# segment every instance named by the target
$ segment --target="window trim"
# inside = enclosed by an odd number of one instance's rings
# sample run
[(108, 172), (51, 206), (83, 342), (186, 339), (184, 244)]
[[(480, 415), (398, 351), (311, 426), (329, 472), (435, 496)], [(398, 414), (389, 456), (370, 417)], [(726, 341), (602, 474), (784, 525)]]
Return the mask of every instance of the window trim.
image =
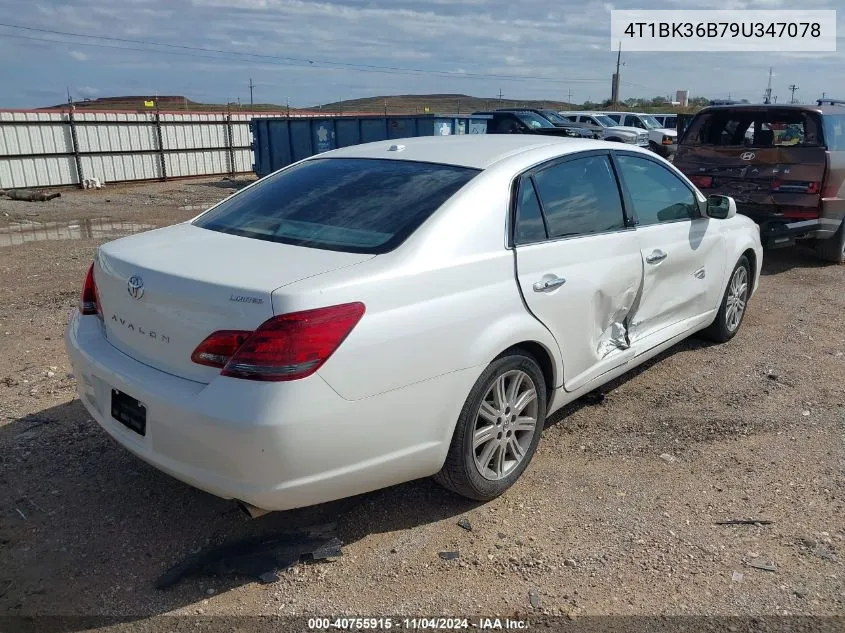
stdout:
[[(652, 226), (668, 225), (683, 222), (691, 222), (695, 219), (705, 218), (702, 208), (702, 204), (697, 191), (684, 175), (676, 173), (656, 158), (643, 153), (627, 150), (615, 150), (610, 150), (611, 156), (623, 194), (626, 209), (631, 209), (631, 218), (634, 228), (646, 228)], [(618, 158), (625, 156), (639, 158), (655, 164), (679, 180), (692, 195), (698, 210), (698, 218), (684, 218), (653, 224), (644, 225), (639, 222), (628, 185), (625, 180)]]
[[(581, 239), (610, 234), (623, 233), (635, 230), (632, 217), (629, 213), (629, 207), (622, 189), (621, 176), (613, 159), (612, 151), (607, 149), (581, 151), (556, 157), (530, 167), (515, 176), (511, 186), (512, 195), (508, 218), (509, 225), (507, 247), (512, 249), (576, 239)], [(584, 234), (555, 237), (549, 235), (547, 215), (541, 198), (534, 182), (534, 174), (570, 161), (602, 155), (607, 158), (617, 185), (617, 191), (619, 195), (624, 227), (620, 229)], [(517, 245), (515, 239), (519, 185), (525, 179), (530, 179), (539, 204), (547, 236), (545, 240)]]

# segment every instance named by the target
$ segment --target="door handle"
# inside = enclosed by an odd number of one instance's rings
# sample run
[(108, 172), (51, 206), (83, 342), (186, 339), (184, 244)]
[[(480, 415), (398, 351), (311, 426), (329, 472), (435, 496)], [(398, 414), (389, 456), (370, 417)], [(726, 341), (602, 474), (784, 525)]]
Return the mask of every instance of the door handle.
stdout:
[(646, 262), (650, 264), (654, 264), (660, 262), (664, 260), (668, 257), (668, 254), (659, 249), (655, 249), (651, 254), (646, 257)]
[(544, 279), (533, 284), (533, 288), (535, 292), (545, 292), (559, 287), (566, 283), (566, 279), (555, 276), (551, 276), (550, 278)]

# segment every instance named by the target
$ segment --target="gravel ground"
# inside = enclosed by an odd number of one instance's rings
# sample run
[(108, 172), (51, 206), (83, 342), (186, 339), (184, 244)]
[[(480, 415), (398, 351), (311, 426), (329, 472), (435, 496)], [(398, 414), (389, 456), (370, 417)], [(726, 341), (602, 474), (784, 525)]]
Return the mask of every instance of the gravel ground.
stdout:
[[(14, 615), (89, 614), (147, 616), (161, 614), (566, 615), (845, 614), (845, 555), (843, 431), (845, 392), (844, 266), (821, 266), (807, 251), (792, 249), (768, 252), (760, 287), (738, 336), (725, 346), (711, 346), (693, 338), (605, 388), (604, 395), (575, 402), (548, 422), (537, 456), (521, 480), (505, 496), (486, 504), (467, 503), (425, 479), (335, 503), (248, 520), (228, 502), (190, 488), (140, 462), (106, 437), (76, 398), (61, 337), (96, 245), (128, 231), (186, 220), (246, 181), (209, 180), (117, 186), (94, 192), (69, 191), (47, 204), (0, 200), (0, 611)], [(189, 579), (167, 592), (154, 589), (155, 579), (171, 565), (208, 544), (326, 522), (336, 522), (345, 553), (336, 561), (298, 565), (282, 573), (278, 583), (262, 585), (243, 578)], [(42, 239), (8, 247), (1, 240), (24, 224)], [(715, 525), (720, 521), (749, 518), (770, 521), (767, 525)], [(100, 217), (117, 224), (108, 230), (97, 229)], [(457, 560), (441, 560), (441, 551), (458, 551)], [(456, 524), (467, 519), (471, 532)]]

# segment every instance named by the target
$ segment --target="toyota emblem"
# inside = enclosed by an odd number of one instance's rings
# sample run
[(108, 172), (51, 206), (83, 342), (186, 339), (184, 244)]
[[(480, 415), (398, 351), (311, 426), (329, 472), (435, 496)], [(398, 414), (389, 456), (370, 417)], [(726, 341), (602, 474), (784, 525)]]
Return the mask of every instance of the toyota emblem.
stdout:
[(752, 160), (756, 157), (755, 153), (751, 152), (745, 152), (739, 157), (743, 160), (748, 161)]
[(144, 283), (142, 278), (138, 275), (134, 275), (129, 278), (127, 288), (129, 295), (136, 300), (140, 300), (144, 293)]

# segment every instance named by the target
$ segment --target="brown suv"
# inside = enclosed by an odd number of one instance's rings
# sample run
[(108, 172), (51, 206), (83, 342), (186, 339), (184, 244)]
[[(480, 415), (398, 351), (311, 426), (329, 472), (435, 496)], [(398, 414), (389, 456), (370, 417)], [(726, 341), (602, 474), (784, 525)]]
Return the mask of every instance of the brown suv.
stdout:
[(769, 247), (789, 245), (799, 241), (811, 240), (820, 256), (829, 261), (845, 263), (845, 102), (819, 100), (818, 105), (728, 105), (707, 107), (698, 112), (686, 128), (673, 162), (706, 194), (719, 194), (734, 197), (739, 212), (753, 218), (760, 226), (762, 243)]

